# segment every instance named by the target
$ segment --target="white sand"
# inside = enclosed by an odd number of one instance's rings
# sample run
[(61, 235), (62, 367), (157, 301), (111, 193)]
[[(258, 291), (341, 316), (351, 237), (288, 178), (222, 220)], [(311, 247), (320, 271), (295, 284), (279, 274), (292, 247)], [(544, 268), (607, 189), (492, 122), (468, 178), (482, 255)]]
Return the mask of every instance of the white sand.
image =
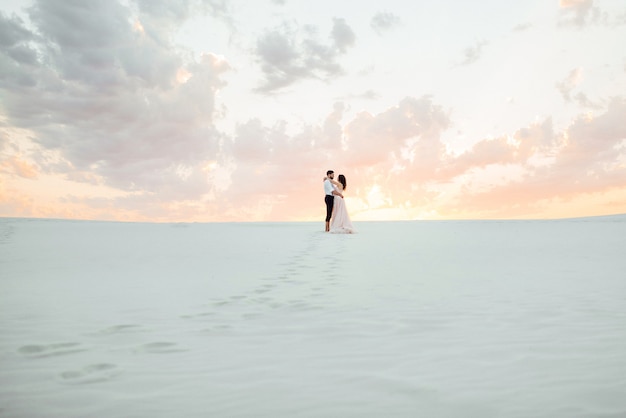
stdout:
[(538, 417), (625, 417), (626, 407), (626, 216), (574, 220), (357, 223), (358, 235), (333, 235), (320, 232), (324, 223), (192, 224), (167, 225), (0, 219), (0, 417)]

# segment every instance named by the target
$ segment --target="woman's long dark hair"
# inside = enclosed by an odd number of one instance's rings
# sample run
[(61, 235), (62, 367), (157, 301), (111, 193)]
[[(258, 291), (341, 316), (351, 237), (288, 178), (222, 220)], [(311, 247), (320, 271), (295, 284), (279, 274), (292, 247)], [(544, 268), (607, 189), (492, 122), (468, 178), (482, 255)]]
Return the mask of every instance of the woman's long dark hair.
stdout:
[(347, 184), (345, 176), (342, 174), (341, 173), (338, 177), (339, 184), (340, 183), (341, 183), (343, 187), (343, 190), (346, 190)]

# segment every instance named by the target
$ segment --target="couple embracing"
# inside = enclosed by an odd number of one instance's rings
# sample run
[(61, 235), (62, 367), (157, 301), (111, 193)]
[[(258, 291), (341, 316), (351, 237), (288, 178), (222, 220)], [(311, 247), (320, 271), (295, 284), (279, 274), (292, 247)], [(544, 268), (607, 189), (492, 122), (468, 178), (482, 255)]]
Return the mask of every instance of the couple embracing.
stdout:
[(348, 214), (343, 197), (343, 192), (345, 191), (347, 184), (345, 176), (341, 174), (338, 177), (338, 181), (334, 181), (334, 170), (328, 170), (324, 182), (325, 200), (326, 208), (325, 231), (333, 233), (346, 233), (350, 234), (355, 232)]

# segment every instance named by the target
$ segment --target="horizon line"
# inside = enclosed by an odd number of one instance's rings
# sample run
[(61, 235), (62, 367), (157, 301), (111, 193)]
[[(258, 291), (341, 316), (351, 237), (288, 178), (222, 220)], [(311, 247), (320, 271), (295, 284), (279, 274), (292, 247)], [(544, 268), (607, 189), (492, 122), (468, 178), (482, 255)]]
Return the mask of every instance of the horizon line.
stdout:
[[(261, 224), (265, 223), (269, 224), (274, 223), (316, 223), (324, 221), (310, 220), (285, 220), (279, 221), (275, 220), (261, 221), (156, 221), (144, 220), (146, 221), (128, 220), (98, 219), (76, 218), (17, 217), (0, 215), (0, 220), (44, 221), (90, 222), (107, 223), (148, 224)], [(580, 216), (553, 218), (460, 218), (438, 219), (397, 219), (357, 220), (352, 222), (357, 223), (409, 222), (474, 222), (478, 221), (485, 222), (500, 222), (504, 221), (515, 222), (542, 221), (554, 221), (577, 220), (624, 217), (626, 221), (626, 213), (612, 213), (614, 214)]]

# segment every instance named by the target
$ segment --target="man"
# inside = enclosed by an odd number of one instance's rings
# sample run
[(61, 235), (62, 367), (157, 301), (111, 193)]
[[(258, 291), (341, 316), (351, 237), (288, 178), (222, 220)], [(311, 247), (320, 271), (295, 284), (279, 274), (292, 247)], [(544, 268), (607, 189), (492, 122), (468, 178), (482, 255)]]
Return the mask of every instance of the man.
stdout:
[(339, 196), (343, 198), (342, 194), (336, 190), (331, 181), (334, 177), (334, 170), (328, 170), (324, 182), (325, 200), (326, 208), (325, 231), (328, 232), (330, 231), (330, 222), (332, 214), (334, 202), (334, 197), (335, 195)]

